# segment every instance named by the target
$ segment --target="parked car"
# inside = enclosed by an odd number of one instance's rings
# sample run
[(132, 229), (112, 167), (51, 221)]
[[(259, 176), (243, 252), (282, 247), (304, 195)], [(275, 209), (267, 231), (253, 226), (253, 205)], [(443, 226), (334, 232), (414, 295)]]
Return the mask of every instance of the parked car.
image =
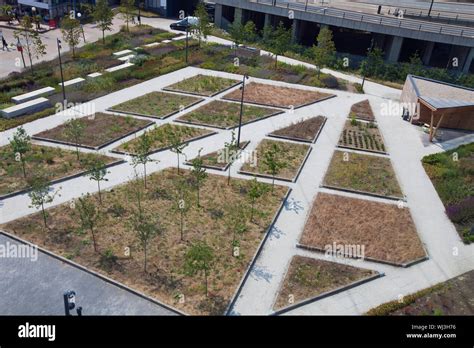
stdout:
[(199, 19), (196, 17), (192, 17), (190, 16), (178, 21), (171, 24), (170, 23), (170, 28), (173, 30), (185, 31), (186, 29), (187, 26), (188, 28), (199, 23)]

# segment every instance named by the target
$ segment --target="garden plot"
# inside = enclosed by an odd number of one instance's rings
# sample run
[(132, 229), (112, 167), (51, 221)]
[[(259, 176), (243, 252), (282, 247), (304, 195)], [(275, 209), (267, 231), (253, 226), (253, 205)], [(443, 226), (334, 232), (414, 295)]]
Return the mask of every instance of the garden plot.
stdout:
[(298, 122), (294, 123), (287, 127), (278, 130), (273, 132), (268, 135), (269, 137), (273, 137), (286, 139), (310, 143), (314, 143), (317, 139), (327, 119), (323, 116), (318, 116), (306, 120), (302, 120)]
[(466, 244), (474, 242), (474, 229), (473, 231), (474, 218), (474, 142), (446, 152), (430, 155), (423, 158), (423, 165), (446, 209), (446, 213), (449, 218), (454, 224), (459, 234)]
[(195, 97), (169, 93), (159, 92), (152, 92), (145, 95), (128, 101), (111, 107), (109, 110), (128, 114), (163, 119), (175, 114), (202, 101), (204, 99)]
[(292, 259), (274, 305), (274, 310), (280, 310), (289, 307), (297, 306), (306, 300), (310, 301), (325, 297), (343, 288), (351, 287), (375, 278), (379, 273), (375, 271), (358, 268), (342, 264), (299, 256), (294, 256)]
[(358, 154), (358, 153), (336, 151), (333, 157), (323, 183), (325, 187), (384, 197), (398, 200), (403, 198), (403, 194), (400, 188), (389, 158), (378, 156)]
[(288, 181), (292, 182), (296, 180), (306, 160), (310, 153), (311, 149), (309, 145), (266, 139), (259, 143), (252, 157), (257, 156), (244, 164), (240, 169), (239, 173)]
[(205, 129), (171, 124), (165, 124), (159, 127), (155, 127), (139, 137), (118, 146), (111, 152), (122, 154), (129, 154), (134, 155), (138, 154), (138, 148), (143, 144), (145, 136), (148, 144), (149, 149), (148, 154), (153, 153), (169, 149), (173, 143), (185, 143), (196, 140), (215, 134), (216, 133)]
[[(311, 104), (331, 98), (336, 96), (330, 94), (307, 90), (285, 87), (277, 86), (266, 84), (251, 82), (245, 86), (244, 97), (244, 102), (262, 105), (272, 107), (277, 107), (289, 109), (302, 107)], [(224, 96), (225, 99), (240, 101), (242, 92), (239, 90), (235, 90)]]
[(348, 148), (371, 152), (386, 154), (386, 151), (383, 139), (377, 125), (372, 122), (369, 123), (358, 121), (354, 119), (346, 122), (344, 129), (339, 140), (338, 146), (342, 148)]
[[(231, 102), (217, 101), (213, 101), (178, 118), (177, 121), (193, 124), (219, 128), (224, 129), (230, 129), (239, 125), (240, 109), (240, 104)], [(277, 109), (273, 109), (243, 104), (242, 124), (246, 124), (282, 113), (282, 111)]]
[(41, 175), (50, 181), (56, 181), (82, 174), (88, 171), (89, 163), (96, 161), (102, 161), (106, 165), (116, 164), (122, 162), (110, 157), (88, 153), (79, 153), (58, 148), (34, 145), (22, 156), (23, 162), (18, 160), (17, 152), (12, 149), (11, 145), (0, 147), (0, 196), (5, 198), (22, 192), (30, 188), (34, 179)]
[(52, 129), (44, 131), (33, 136), (33, 139), (71, 145), (78, 145), (83, 147), (97, 150), (149, 126), (154, 122), (139, 119), (128, 116), (120, 116), (101, 113), (97, 113), (92, 116), (84, 117), (67, 122)]
[[(235, 147), (223, 148), (217, 151), (201, 156), (202, 162), (202, 166), (206, 168), (214, 169), (223, 171), (227, 170), (229, 166), (232, 162), (231, 160), (232, 158), (236, 159), (238, 157), (242, 150), (244, 150), (250, 142), (249, 141), (245, 141), (240, 143), (240, 148)], [(192, 165), (192, 162), (185, 162), (189, 165)]]
[(367, 121), (375, 121), (375, 117), (369, 101), (370, 100), (365, 100), (358, 103), (353, 104), (351, 108), (350, 114), (350, 118), (355, 118)]
[[(141, 178), (102, 193), (102, 205), (96, 195), (83, 198), (93, 209), (101, 212), (94, 229), (85, 228), (80, 217), (81, 202), (76, 200), (74, 206), (69, 202), (47, 210), (48, 229), (44, 227), (41, 212), (3, 225), (2, 229), (133, 288), (189, 314), (223, 314), (234, 294), (269, 225), (278, 211), (287, 192), (287, 188), (276, 186), (272, 195), (269, 184), (263, 184), (267, 189), (253, 204), (254, 217), (250, 217), (251, 203), (248, 192), (253, 182), (249, 180), (232, 179), (229, 186), (225, 177), (209, 174), (200, 184), (200, 207), (198, 207), (196, 182), (190, 171), (182, 171), (180, 176), (175, 168), (149, 175), (146, 190)], [(154, 235), (147, 244), (146, 272), (144, 246), (138, 238), (137, 225), (140, 221), (152, 230)], [(208, 266), (207, 275), (193, 268), (193, 252), (202, 255)], [(181, 233), (181, 213), (177, 206), (184, 196), (185, 208)], [(177, 186), (182, 188), (183, 196), (177, 195)], [(141, 215), (140, 219), (138, 199), (140, 199)], [(131, 250), (129, 254), (123, 250)]]
[(196, 76), (186, 79), (165, 88), (163, 89), (165, 90), (177, 92), (188, 93), (202, 96), (211, 97), (221, 93), (241, 83), (236, 80), (212, 76), (204, 75), (196, 75)]
[[(319, 193), (317, 196), (307, 220), (300, 242), (299, 246), (324, 252), (329, 248), (341, 246), (350, 250), (355, 250), (351, 247), (358, 247), (366, 259), (402, 266), (406, 266), (426, 258), (426, 254), (422, 244), (417, 234), (416, 229), (409, 210), (394, 204), (388, 204), (323, 193)], [(360, 257), (362, 256), (348, 251), (347, 257)]]

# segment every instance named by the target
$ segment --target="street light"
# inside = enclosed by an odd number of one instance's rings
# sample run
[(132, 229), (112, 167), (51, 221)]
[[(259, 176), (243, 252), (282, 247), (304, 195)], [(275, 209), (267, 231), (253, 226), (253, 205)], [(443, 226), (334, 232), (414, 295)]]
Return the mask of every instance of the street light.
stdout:
[(66, 97), (64, 81), (62, 65), (61, 56), (61, 40), (57, 39), (57, 44), (59, 61), (61, 77), (61, 81), (63, 97), (64, 109), (66, 105)]
[(188, 46), (189, 30), (189, 22), (187, 22), (186, 25), (186, 42), (185, 57), (185, 61), (187, 65), (188, 62)]
[[(361, 85), (362, 91), (365, 83), (366, 77), (366, 76), (365, 72), (364, 71), (363, 78)], [(368, 50), (369, 53), (373, 50), (374, 46), (374, 40), (372, 37), (370, 48)]]
[(84, 31), (83, 26), (80, 22), (80, 20), (81, 16), (82, 16), (80, 12), (78, 13), (77, 14), (77, 18), (78, 18), (82, 33), (84, 43), (86, 43), (85, 35)]
[(429, 7), (428, 17), (432, 16), (431, 15), (432, 7), (433, 9), (434, 0), (431, 0), (430, 9)]
[(240, 88), (242, 92), (241, 97), (240, 113), (239, 120), (239, 125), (237, 143), (238, 147), (240, 148), (241, 130), (242, 125), (243, 109), (244, 98), (245, 86), (245, 81), (250, 78), (249, 77), (246, 73), (243, 77), (242, 84), (241, 88)]

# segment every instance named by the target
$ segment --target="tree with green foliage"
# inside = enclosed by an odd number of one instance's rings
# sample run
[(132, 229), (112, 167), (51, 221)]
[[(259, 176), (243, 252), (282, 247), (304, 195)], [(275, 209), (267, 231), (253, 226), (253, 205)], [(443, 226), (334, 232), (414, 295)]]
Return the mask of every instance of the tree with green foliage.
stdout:
[(384, 57), (384, 53), (382, 49), (378, 47), (376, 47), (371, 50), (370, 49), (367, 55), (367, 58), (363, 60), (360, 66), (360, 72), (362, 76), (373, 77), (382, 75), (384, 70), (385, 64)]
[(122, 18), (126, 23), (126, 31), (129, 32), (129, 24), (133, 19), (135, 15), (135, 9), (136, 11), (135, 4), (135, 0), (121, 0), (119, 8), (119, 11), (122, 17)]
[(144, 175), (143, 174), (144, 180), (144, 184), (145, 190), (147, 187), (147, 164), (150, 162), (158, 162), (158, 160), (154, 160), (150, 157), (150, 153), (152, 149), (152, 144), (153, 142), (151, 137), (146, 130), (145, 132), (139, 139), (138, 145), (136, 146), (134, 154), (132, 160), (132, 164), (135, 168), (139, 165), (143, 165)]
[(185, 216), (191, 207), (187, 181), (184, 177), (179, 177), (174, 181), (175, 191), (174, 200), (172, 210), (180, 214), (180, 240), (184, 242), (184, 222)]
[(271, 48), (275, 55), (275, 69), (278, 65), (278, 56), (283, 55), (287, 51), (291, 44), (291, 30), (287, 29), (281, 21), (274, 31), (272, 35), (271, 44)]
[(192, 28), (199, 41), (199, 47), (201, 47), (201, 43), (202, 39), (207, 39), (207, 36), (211, 34), (211, 24), (209, 19), (209, 15), (206, 9), (204, 2), (201, 0), (198, 4), (194, 13), (194, 16), (198, 18), (197, 24), (193, 25)]
[(322, 27), (318, 35), (317, 40), (317, 45), (313, 46), (312, 50), (314, 57), (314, 62), (318, 69), (318, 78), (320, 77), (320, 73), (321, 69), (329, 66), (335, 61), (336, 57), (336, 49), (335, 44), (333, 40), (333, 35), (331, 30), (327, 27)]
[(226, 228), (232, 235), (232, 240), (231, 245), (232, 249), (232, 253), (234, 256), (234, 248), (239, 246), (239, 242), (236, 236), (240, 236), (248, 230), (247, 221), (247, 212), (244, 206), (240, 205), (236, 205), (228, 206), (226, 210), (227, 212), (225, 219), (225, 224)]
[(159, 220), (156, 214), (152, 214), (142, 211), (137, 210), (133, 212), (130, 218), (130, 223), (131, 227), (136, 234), (137, 239), (141, 246), (144, 252), (144, 272), (147, 273), (147, 254), (148, 250), (149, 242), (158, 235), (162, 233), (162, 228)]
[(71, 142), (75, 144), (76, 150), (76, 156), (78, 161), (80, 161), (80, 154), (79, 147), (81, 142), (81, 138), (82, 138), (84, 134), (85, 126), (84, 122), (80, 119), (73, 118), (73, 119), (68, 120), (65, 124), (65, 135), (67, 139)]
[(96, 252), (98, 251), (97, 247), (96, 234), (96, 227), (101, 219), (102, 215), (99, 209), (97, 208), (89, 194), (88, 195), (78, 198), (76, 206), (81, 224), (81, 227), (85, 230), (90, 230), (93, 242), (94, 251)]
[(31, 138), (22, 126), (20, 126), (13, 135), (12, 139), (10, 141), (10, 146), (13, 152), (14, 157), (16, 161), (21, 163), (23, 175), (24, 179), (27, 177), (26, 166), (26, 155), (31, 149)]
[(233, 164), (237, 159), (239, 149), (239, 144), (237, 144), (237, 140), (235, 135), (235, 131), (232, 131), (232, 138), (230, 142), (225, 142), (224, 149), (225, 153), (225, 159), (228, 164), (228, 177), (227, 184), (230, 185), (231, 173), (231, 168)]
[(105, 31), (112, 31), (113, 20), (114, 14), (111, 7), (109, 5), (107, 0), (97, 0), (96, 5), (93, 11), (93, 17), (97, 24), (97, 26), (102, 32), (102, 41), (105, 46)]
[(257, 29), (255, 24), (253, 21), (249, 20), (250, 21), (247, 21), (243, 28), (243, 32), (244, 41), (246, 42), (250, 42), (252, 43), (257, 41)]
[(209, 274), (212, 269), (214, 257), (214, 250), (203, 241), (198, 241), (190, 246), (188, 250), (185, 255), (184, 271), (186, 275), (193, 276), (200, 273), (204, 274), (204, 280), (206, 298), (208, 295), (208, 278)]
[(268, 192), (268, 188), (266, 184), (264, 183), (259, 182), (255, 177), (254, 179), (250, 181), (249, 186), (247, 193), (251, 206), (250, 220), (251, 222), (255, 221), (253, 220), (255, 212), (255, 205), (258, 199), (262, 197), (264, 194)]
[(83, 30), (79, 20), (75, 18), (71, 18), (70, 16), (66, 16), (60, 21), (60, 26), (63, 38), (69, 46), (72, 51), (72, 57), (75, 58), (75, 49), (79, 44), (81, 36), (82, 38)]
[(12, 9), (13, 9), (11, 5), (5, 4), (7, 5), (4, 5), (0, 6), (0, 14), (1, 12), (3, 16), (7, 18), (7, 23), (10, 24), (13, 19), (14, 16), (13, 15)]
[(99, 199), (100, 204), (102, 204), (102, 199), (100, 182), (103, 181), (107, 181), (109, 180), (104, 177), (109, 173), (110, 173), (107, 169), (106, 163), (101, 159), (95, 159), (90, 161), (87, 165), (88, 175), (90, 179), (97, 182), (98, 191)]
[(202, 149), (200, 149), (197, 157), (192, 160), (191, 163), (192, 166), (191, 175), (194, 181), (194, 184), (197, 191), (197, 206), (200, 207), (200, 189), (204, 181), (207, 177), (206, 169), (203, 166), (203, 161), (200, 154)]
[(38, 31), (33, 30), (33, 21), (31, 17), (27, 15), (22, 17), (20, 24), (20, 29), (15, 31), (14, 32), (14, 37), (21, 42), (23, 48), (26, 52), (29, 59), (31, 72), (34, 73), (32, 60), (34, 56), (37, 60), (38, 59), (46, 54), (46, 46), (42, 41)]
[(237, 18), (236, 18), (232, 24), (230, 24), (228, 28), (228, 32), (234, 44), (235, 51), (235, 55), (237, 58), (237, 50), (239, 45), (243, 43), (245, 39), (244, 34), (244, 28), (241, 21)]
[(180, 173), (180, 155), (182, 155), (184, 150), (188, 145), (188, 143), (184, 143), (177, 133), (173, 132), (170, 132), (168, 136), (168, 140), (170, 144), (170, 151), (176, 153), (177, 157), (177, 171), (179, 175)]
[(30, 207), (33, 207), (37, 209), (41, 209), (44, 224), (45, 228), (48, 228), (47, 221), (47, 215), (45, 209), (45, 205), (53, 202), (55, 197), (59, 191), (52, 192), (49, 181), (48, 177), (43, 173), (36, 173), (35, 177), (29, 181), (29, 185), (31, 189), (28, 195), (31, 201)]
[(272, 195), (274, 191), (274, 187), (275, 179), (276, 175), (280, 173), (281, 169), (285, 168), (288, 165), (280, 158), (281, 150), (277, 144), (273, 143), (268, 150), (264, 152), (263, 164), (272, 176)]

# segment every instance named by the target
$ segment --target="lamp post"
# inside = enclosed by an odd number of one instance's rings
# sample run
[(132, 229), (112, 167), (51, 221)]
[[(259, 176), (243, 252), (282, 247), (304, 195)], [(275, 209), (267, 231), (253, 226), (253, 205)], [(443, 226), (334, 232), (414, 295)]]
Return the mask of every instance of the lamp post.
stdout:
[(429, 7), (428, 17), (432, 16), (431, 15), (432, 7), (433, 9), (434, 0), (431, 0), (430, 9)]
[(239, 118), (239, 124), (238, 133), (237, 144), (240, 149), (241, 130), (242, 125), (243, 109), (244, 98), (245, 86), (245, 82), (249, 77), (246, 73), (243, 77), (241, 89), (242, 92), (241, 97), (240, 113)]
[(61, 40), (57, 39), (57, 44), (59, 61), (61, 78), (62, 91), (63, 95), (63, 101), (65, 107), (66, 105), (66, 95), (65, 90), (63, 73), (61, 57)]
[(140, 27), (141, 25), (141, 9), (143, 6), (143, 2), (141, 1), (139, 1), (138, 8), (138, 19), (137, 17), (139, 24)]
[[(362, 91), (365, 83), (366, 77), (366, 76), (365, 72), (364, 71), (363, 78), (361, 85)], [(371, 44), (368, 51), (369, 53), (373, 50), (374, 44), (374, 40), (372, 37)]]
[(185, 61), (187, 65), (188, 62), (188, 46), (189, 30), (189, 26), (187, 22), (186, 24), (186, 42), (185, 57)]
[(79, 13), (77, 13), (77, 18), (79, 21), (79, 22), (81, 29), (84, 43), (86, 43), (86, 40), (84, 31), (83, 26), (80, 22), (80, 19), (82, 15), (79, 11)]

